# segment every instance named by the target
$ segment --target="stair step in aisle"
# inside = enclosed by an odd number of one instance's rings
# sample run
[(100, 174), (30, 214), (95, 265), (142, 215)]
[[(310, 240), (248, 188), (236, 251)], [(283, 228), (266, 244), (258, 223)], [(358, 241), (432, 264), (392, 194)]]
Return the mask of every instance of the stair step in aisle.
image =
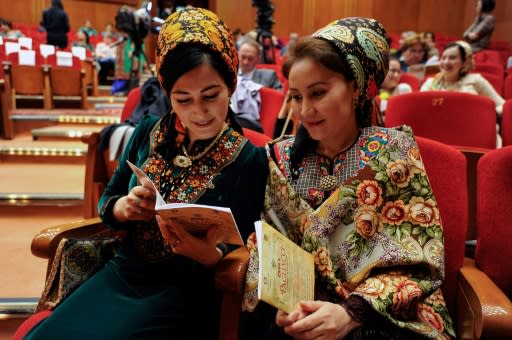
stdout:
[(21, 323), (32, 314), (43, 291), (48, 260), (35, 257), (31, 252), (31, 242), (34, 236), (43, 229), (72, 221), (78, 221), (83, 219), (83, 196), (84, 164), (70, 164), (28, 163), (2, 162), (0, 167), (0, 248), (2, 252), (0, 263), (3, 273), (0, 277), (0, 340), (10, 339)]
[(15, 136), (21, 134), (31, 131), (32, 129), (41, 128), (52, 126), (58, 126), (64, 124), (73, 124), (74, 126), (102, 127), (112, 124), (119, 123), (122, 109), (122, 104), (118, 103), (102, 103), (96, 104), (97, 108), (88, 110), (70, 109), (55, 109), (51, 110), (35, 109), (17, 109), (10, 112), (9, 117), (12, 122), (13, 130)]
[(89, 135), (95, 132), (100, 132), (103, 128), (103, 126), (90, 127), (72, 126), (51, 126), (49, 127), (38, 128), (32, 130), (32, 138), (35, 140), (65, 140), (63, 141), (72, 140), (81, 140), (81, 138)]

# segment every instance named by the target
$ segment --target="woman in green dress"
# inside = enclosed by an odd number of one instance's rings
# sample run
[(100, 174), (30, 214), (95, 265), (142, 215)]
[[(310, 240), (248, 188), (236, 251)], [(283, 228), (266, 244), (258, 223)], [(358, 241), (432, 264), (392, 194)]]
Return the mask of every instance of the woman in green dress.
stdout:
[(218, 339), (221, 296), (214, 286), (215, 265), (231, 247), (217, 243), (212, 232), (198, 238), (181, 229), (175, 229), (173, 243), (164, 242), (155, 217), (155, 191), (139, 183), (125, 161), (130, 161), (146, 173), (167, 202), (191, 202), (231, 208), (243, 239), (247, 239), (262, 211), (265, 183), (269, 172), (264, 149), (255, 148), (241, 133), (229, 109), (229, 98), (236, 85), (238, 62), (236, 51), (230, 31), (216, 15), (204, 9), (188, 8), (168, 17), (159, 34), (157, 49), (157, 71), (162, 87), (169, 97), (172, 110), (161, 118), (146, 116), (137, 127), (113, 177), (107, 186), (99, 202), (100, 214), (104, 223), (114, 230), (127, 230), (127, 235), (119, 251), (103, 268), (83, 284), (58, 306), (51, 315), (28, 335), (28, 339), (99, 339)]
[(301, 121), (296, 136), (274, 141), (267, 146), (270, 174), (266, 190), (265, 211), (267, 221), (315, 257), (315, 301), (301, 301), (290, 314), (274, 310), (257, 299), (257, 247), (253, 236), (248, 243), (251, 253), (244, 303), (244, 316), (243, 331), (248, 339), (403, 339), (433, 338), (444, 339), (454, 336), (453, 327), (440, 288), (444, 274), (444, 243), (441, 217), (415, 139), (407, 127), (388, 129), (370, 125), (371, 117), (377, 109), (374, 98), (387, 73), (389, 60), (385, 29), (376, 20), (363, 18), (347, 18), (335, 21), (298, 43), (286, 63), (291, 67), (288, 76), (292, 110), (300, 115)]

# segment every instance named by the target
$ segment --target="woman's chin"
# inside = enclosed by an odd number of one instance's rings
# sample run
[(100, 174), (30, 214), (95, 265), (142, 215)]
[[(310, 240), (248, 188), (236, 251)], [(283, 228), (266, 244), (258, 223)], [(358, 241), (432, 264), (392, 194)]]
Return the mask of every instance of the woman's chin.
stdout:
[(323, 127), (323, 124), (316, 124), (314, 125), (307, 125), (305, 126), (308, 133), (312, 139), (316, 140), (320, 140), (325, 133), (325, 127)]

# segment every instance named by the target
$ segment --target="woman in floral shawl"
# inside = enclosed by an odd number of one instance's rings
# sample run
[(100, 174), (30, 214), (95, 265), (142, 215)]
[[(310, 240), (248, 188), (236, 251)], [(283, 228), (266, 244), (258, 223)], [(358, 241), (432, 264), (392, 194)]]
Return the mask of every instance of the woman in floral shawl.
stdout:
[(301, 124), (296, 136), (275, 141), (267, 147), (270, 169), (265, 202), (266, 219), (289, 238), (314, 255), (316, 270), (315, 301), (302, 301), (291, 314), (272, 311), (270, 307), (257, 299), (257, 250), (254, 235), (249, 241), (251, 256), (246, 282), (243, 331), (246, 338), (288, 338), (303, 339), (376, 338), (380, 339), (447, 338), (455, 334), (440, 289), (444, 274), (444, 239), (439, 211), (412, 132), (408, 128), (387, 129), (370, 125), (370, 118), (376, 107), (372, 101), (388, 70), (388, 46), (382, 25), (373, 19), (347, 18), (333, 22), (299, 43), (287, 62), (290, 66), (289, 83), (293, 110), (301, 115)]

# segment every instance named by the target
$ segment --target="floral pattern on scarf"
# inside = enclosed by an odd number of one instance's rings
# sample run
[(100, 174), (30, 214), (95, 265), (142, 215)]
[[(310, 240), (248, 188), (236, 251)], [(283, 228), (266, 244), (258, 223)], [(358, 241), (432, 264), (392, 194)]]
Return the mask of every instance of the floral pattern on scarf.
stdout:
[(238, 54), (235, 47), (233, 35), (225, 23), (212, 12), (202, 8), (196, 8), (192, 7), (173, 13), (167, 18), (162, 26), (158, 37), (156, 53), (157, 54), (156, 67), (159, 80), (162, 83), (160, 71), (167, 55), (178, 46), (182, 44), (197, 44), (207, 46), (213, 51), (219, 53), (226, 64), (230, 72), (233, 79), (233, 87), (231, 91), (235, 89), (237, 80), (238, 64)]

